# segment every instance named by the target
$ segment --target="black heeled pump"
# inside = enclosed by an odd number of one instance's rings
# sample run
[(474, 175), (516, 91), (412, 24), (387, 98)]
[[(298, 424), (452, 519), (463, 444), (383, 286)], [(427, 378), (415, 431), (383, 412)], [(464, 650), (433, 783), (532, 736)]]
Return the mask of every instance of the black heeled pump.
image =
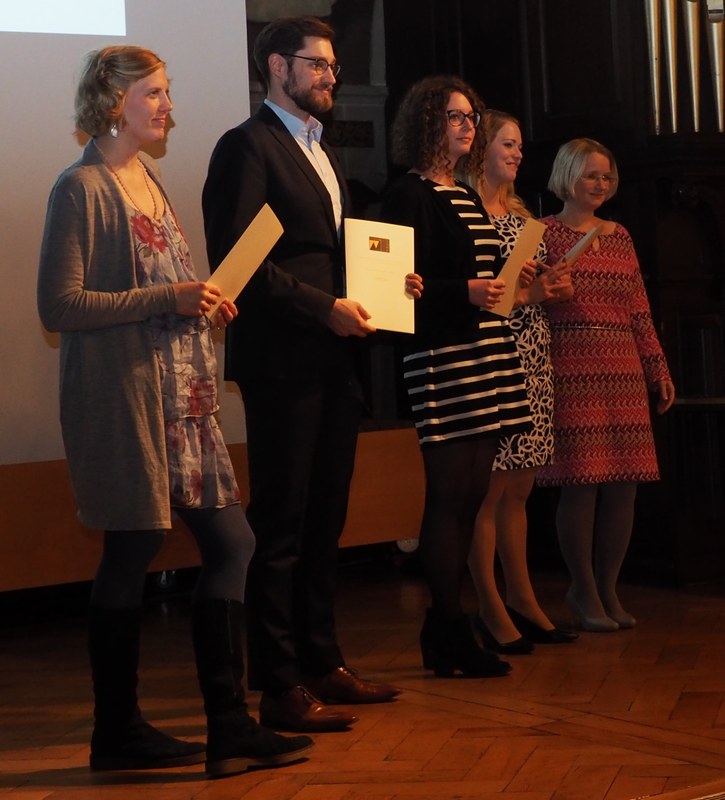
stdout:
[(529, 640), (522, 636), (509, 642), (503, 643), (499, 642), (493, 635), (482, 618), (478, 616), (474, 619), (474, 623), (480, 635), (485, 647), (497, 653), (507, 655), (522, 655), (531, 654), (534, 650), (534, 644)]
[(578, 634), (575, 632), (561, 629), (557, 627), (547, 630), (527, 618), (514, 609), (507, 605), (506, 609), (513, 623), (526, 639), (536, 644), (559, 644), (570, 643), (578, 639)]

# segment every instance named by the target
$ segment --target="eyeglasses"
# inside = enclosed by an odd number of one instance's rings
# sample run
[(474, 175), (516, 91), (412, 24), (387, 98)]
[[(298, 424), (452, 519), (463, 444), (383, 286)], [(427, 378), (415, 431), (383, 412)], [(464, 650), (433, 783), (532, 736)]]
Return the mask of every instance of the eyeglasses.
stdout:
[(337, 77), (342, 67), (336, 62), (329, 63), (326, 59), (286, 53), (279, 53), (283, 56), (293, 58), (297, 58), (313, 62), (313, 69), (317, 75), (322, 75), (329, 69), (331, 70), (333, 77)]
[(461, 127), (466, 119), (469, 121), (471, 125), (475, 128), (480, 124), (481, 116), (478, 112), (473, 111), (468, 114), (466, 114), (459, 110), (446, 110), (446, 114), (450, 125), (454, 127)]
[(611, 184), (614, 180), (614, 176), (610, 174), (588, 173), (581, 176), (581, 179), (587, 182), (591, 183), (595, 183), (599, 180), (603, 183), (607, 184)]

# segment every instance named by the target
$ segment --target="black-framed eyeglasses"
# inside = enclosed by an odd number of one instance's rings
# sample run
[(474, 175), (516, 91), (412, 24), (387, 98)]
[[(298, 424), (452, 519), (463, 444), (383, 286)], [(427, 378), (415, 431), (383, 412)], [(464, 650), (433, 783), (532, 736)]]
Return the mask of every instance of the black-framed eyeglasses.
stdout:
[(333, 77), (337, 77), (341, 69), (341, 67), (336, 61), (331, 63), (323, 58), (311, 57), (287, 53), (280, 53), (282, 56), (307, 60), (313, 62), (313, 69), (317, 75), (322, 75), (329, 69), (331, 70)]
[(446, 114), (450, 125), (454, 127), (462, 127), (464, 120), (468, 120), (473, 127), (477, 128), (481, 120), (481, 115), (477, 112), (473, 111), (468, 114), (466, 114), (459, 110), (446, 110)]

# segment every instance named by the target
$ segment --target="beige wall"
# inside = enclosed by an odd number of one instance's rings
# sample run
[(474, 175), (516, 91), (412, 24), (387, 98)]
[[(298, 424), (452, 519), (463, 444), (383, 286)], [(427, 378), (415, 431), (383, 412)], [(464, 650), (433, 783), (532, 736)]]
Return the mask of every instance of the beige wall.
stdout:
[[(93, 577), (99, 557), (101, 537), (98, 532), (83, 528), (75, 518), (75, 505), (69, 483), (66, 462), (62, 460), (48, 461), (0, 466), (0, 591), (4, 591), (89, 580)], [(412, 538), (418, 535), (424, 490), (421, 459), (414, 429), (397, 430), (365, 433), (360, 436), (348, 518), (342, 544), (346, 546)], [(180, 526), (170, 536), (151, 570), (179, 568), (197, 565), (197, 554), (190, 534)], [(246, 449), (244, 443), (229, 446), (245, 503), (247, 498)]]

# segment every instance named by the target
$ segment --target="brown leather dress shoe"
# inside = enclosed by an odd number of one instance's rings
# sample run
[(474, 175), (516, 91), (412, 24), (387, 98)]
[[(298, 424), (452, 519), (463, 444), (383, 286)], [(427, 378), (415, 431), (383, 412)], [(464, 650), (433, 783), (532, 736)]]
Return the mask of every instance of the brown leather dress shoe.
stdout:
[(355, 715), (327, 707), (304, 686), (298, 685), (287, 690), (278, 697), (273, 697), (266, 693), (262, 695), (259, 708), (259, 717), (262, 725), (276, 730), (302, 732), (306, 733), (340, 731), (346, 730), (359, 718)]
[(377, 683), (360, 678), (352, 669), (343, 665), (321, 677), (304, 677), (305, 685), (326, 704), (361, 704), (389, 702), (398, 696), (402, 691), (391, 684)]

